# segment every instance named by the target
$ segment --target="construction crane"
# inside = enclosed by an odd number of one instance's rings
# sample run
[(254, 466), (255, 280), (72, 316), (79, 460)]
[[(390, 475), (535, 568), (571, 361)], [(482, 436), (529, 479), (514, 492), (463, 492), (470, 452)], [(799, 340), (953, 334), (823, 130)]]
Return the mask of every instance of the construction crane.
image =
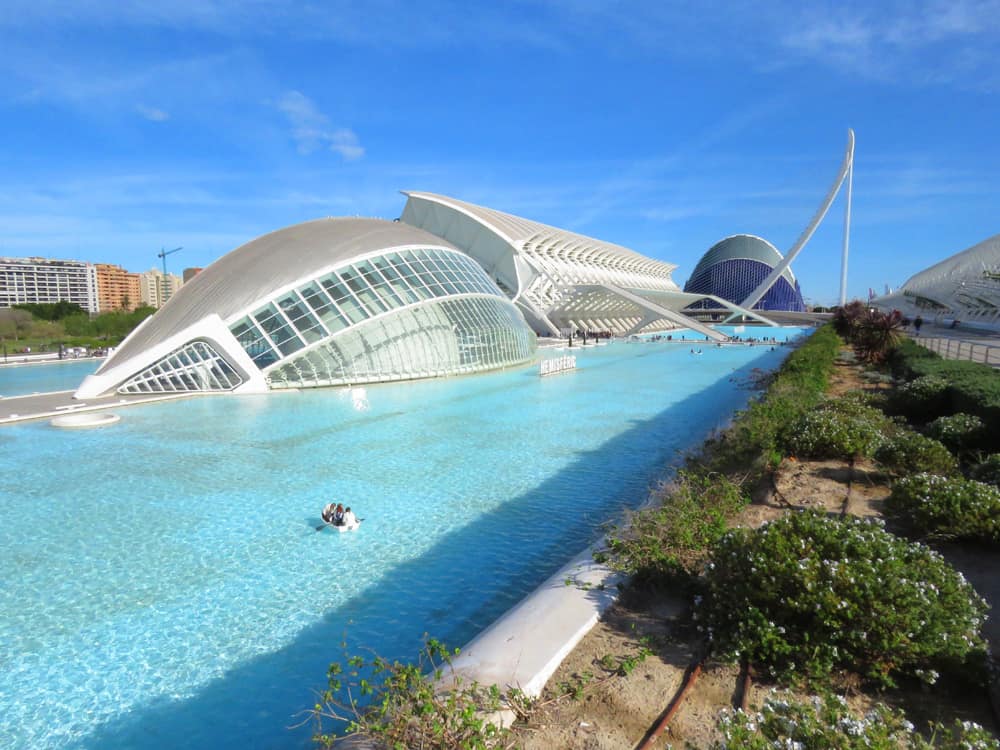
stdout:
[(157, 306), (162, 306), (167, 300), (171, 296), (170, 287), (167, 274), (166, 256), (177, 252), (183, 249), (183, 247), (179, 247), (169, 250), (165, 250), (161, 245), (161, 251), (156, 255), (162, 259), (163, 265), (163, 276), (160, 282), (159, 298)]
[(166, 250), (161, 247), (161, 251), (156, 256), (161, 258), (163, 263), (163, 273), (165, 278), (167, 274), (166, 263), (166, 256), (177, 252), (183, 249), (183, 247), (178, 247), (170, 250)]

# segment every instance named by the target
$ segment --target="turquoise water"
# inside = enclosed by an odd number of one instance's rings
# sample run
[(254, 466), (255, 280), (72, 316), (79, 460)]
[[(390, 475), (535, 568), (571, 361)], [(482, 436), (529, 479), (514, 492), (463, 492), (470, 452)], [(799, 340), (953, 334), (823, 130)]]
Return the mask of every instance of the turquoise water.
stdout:
[[(396, 659), (415, 656), (424, 633), (461, 646), (593, 540), (601, 524), (642, 501), (668, 465), (746, 402), (750, 392), (742, 388), (753, 368), (776, 368), (787, 348), (707, 346), (694, 357), (686, 344), (619, 344), (574, 350), (579, 370), (542, 379), (533, 367), (483, 376), (344, 390), (324, 390), (251, 397), (208, 397), (122, 410), (119, 424), (92, 431), (59, 431), (42, 422), (0, 429), (0, 470), (6, 479), (0, 500), (0, 746), (20, 748), (292, 748), (307, 746), (310, 728), (289, 729), (313, 702), (342, 638)], [(356, 533), (315, 532), (319, 511), (329, 499), (350, 503), (365, 522)]]
[(90, 359), (77, 361), (55, 361), (43, 364), (11, 365), (0, 367), (0, 397), (7, 397), (63, 390), (75, 390), (86, 376), (93, 373), (103, 361)]

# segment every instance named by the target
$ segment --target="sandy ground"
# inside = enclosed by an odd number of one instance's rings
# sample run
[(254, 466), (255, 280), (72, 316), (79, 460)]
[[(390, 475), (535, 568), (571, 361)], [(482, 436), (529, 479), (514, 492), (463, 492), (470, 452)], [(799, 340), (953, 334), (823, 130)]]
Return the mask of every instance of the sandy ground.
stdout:
[[(566, 659), (552, 677), (529, 723), (518, 730), (518, 745), (526, 750), (582, 749), (587, 750), (631, 750), (643, 742), (681, 688), (687, 671), (698, 661), (700, 642), (689, 626), (687, 597), (628, 590)], [(774, 487), (763, 487), (736, 523), (752, 527), (799, 506), (867, 516), (881, 515), (882, 504), (889, 491), (886, 478), (871, 464), (785, 459), (777, 474)], [(743, 682), (738, 665), (708, 663), (654, 747), (707, 748), (719, 737), (715, 727), (720, 712), (740, 703)], [(995, 714), (988, 692), (939, 683), (936, 688), (885, 693), (877, 698), (903, 708), (918, 727), (930, 720), (973, 720), (997, 732)], [(1000, 556), (988, 550), (949, 545), (938, 548), (963, 572), (989, 602), (1000, 601), (1000, 577), (995, 575)], [(861, 379), (856, 368), (841, 364), (833, 380), (832, 393), (883, 387)], [(774, 686), (752, 680), (747, 705), (759, 707)], [(652, 652), (625, 676), (616, 673), (615, 666), (645, 647)], [(990, 619), (985, 632), (992, 644), (1000, 644), (1000, 623)], [(852, 690), (855, 705), (863, 710), (874, 698)]]

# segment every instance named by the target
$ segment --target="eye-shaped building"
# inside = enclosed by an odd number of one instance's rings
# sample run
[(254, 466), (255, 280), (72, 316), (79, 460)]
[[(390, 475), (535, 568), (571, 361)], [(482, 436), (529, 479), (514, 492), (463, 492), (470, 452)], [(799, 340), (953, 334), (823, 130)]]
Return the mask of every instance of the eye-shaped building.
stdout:
[(141, 393), (216, 391), (259, 392), (274, 389), (365, 383), (477, 372), (526, 363), (535, 357), (537, 338), (514, 306), (473, 259), (443, 239), (403, 223), (376, 219), (332, 218), (298, 224), (260, 237), (223, 256), (184, 285), (166, 305), (137, 328), (75, 394), (80, 399), (112, 392)]

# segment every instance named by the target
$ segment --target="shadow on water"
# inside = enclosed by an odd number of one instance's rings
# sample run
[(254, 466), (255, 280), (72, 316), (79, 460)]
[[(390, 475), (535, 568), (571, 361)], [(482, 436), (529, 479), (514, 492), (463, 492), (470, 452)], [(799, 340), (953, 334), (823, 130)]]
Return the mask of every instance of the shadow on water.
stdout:
[[(340, 644), (345, 637), (354, 654), (374, 643), (393, 643), (379, 655), (408, 661), (417, 655), (425, 632), (451, 646), (463, 645), (598, 537), (603, 524), (620, 517), (624, 509), (642, 504), (652, 486), (667, 475), (682, 451), (693, 447), (746, 402), (749, 394), (733, 387), (732, 380), (743, 380), (757, 367), (775, 368), (786, 352), (769, 356), (763, 350), (761, 356), (649, 419), (633, 420), (631, 427), (592, 451), (581, 451), (567, 469), (445, 537), (424, 554), (393, 569), (378, 582), (298, 634), (288, 646), (247, 661), (185, 700), (157, 699), (100, 726), (71, 746), (78, 748), (307, 748), (312, 728), (310, 724), (291, 730), (324, 686), (327, 665), (342, 656)], [(464, 570), (467, 589), (421, 596), (422, 585), (439, 570)], [(478, 580), (502, 570), (499, 583), (486, 599), (476, 593)], [(304, 534), (303, 543), (338, 543), (334, 534)], [(547, 524), (544, 539), (532, 523), (533, 518), (561, 519), (559, 525)], [(323, 570), (303, 586), (324, 586)]]

